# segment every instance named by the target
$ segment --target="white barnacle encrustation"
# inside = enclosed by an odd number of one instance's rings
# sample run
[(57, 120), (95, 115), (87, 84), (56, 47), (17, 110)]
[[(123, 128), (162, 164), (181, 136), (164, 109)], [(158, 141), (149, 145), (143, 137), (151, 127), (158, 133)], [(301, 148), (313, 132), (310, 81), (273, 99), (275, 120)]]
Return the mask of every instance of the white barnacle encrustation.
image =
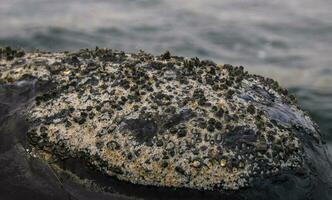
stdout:
[(293, 100), (275, 81), (245, 72), (242, 67), (236, 67), (229, 65), (217, 65), (210, 61), (183, 58), (169, 55), (155, 56), (142, 52), (130, 54), (106, 49), (98, 49), (93, 51), (83, 50), (73, 54), (59, 53), (52, 54), (40, 53), (27, 53), (19, 58), (25, 60), (26, 65), (15, 65), (15, 60), (1, 60), (5, 65), (0, 68), (0, 77), (2, 82), (10, 82), (23, 79), (27, 73), (39, 81), (50, 79), (55, 87), (40, 94), (36, 99), (35, 104), (26, 112), (28, 120), (32, 122), (29, 132), (30, 143), (46, 150), (61, 158), (82, 156), (97, 169), (121, 180), (144, 185), (183, 187), (198, 189), (236, 190), (250, 185), (252, 180), (258, 177), (277, 175), (280, 170), (299, 168), (303, 165), (303, 156), (302, 141), (297, 130), (307, 133), (315, 138), (320, 138), (311, 119), (296, 104)]

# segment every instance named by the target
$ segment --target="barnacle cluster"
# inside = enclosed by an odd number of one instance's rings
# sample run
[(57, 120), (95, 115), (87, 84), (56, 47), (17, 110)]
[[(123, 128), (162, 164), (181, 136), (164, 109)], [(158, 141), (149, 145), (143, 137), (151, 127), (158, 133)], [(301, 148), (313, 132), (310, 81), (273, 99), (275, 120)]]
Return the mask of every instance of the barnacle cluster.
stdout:
[(211, 61), (174, 56), (167, 52), (159, 56), (154, 56), (145, 52), (129, 53), (107, 49), (83, 50), (73, 53), (50, 53), (42, 52), (26, 53), (6, 48), (0, 50), (0, 82), (9, 83), (29, 77), (52, 84), (49, 90), (36, 97), (35, 102), (25, 113), (31, 125), (28, 133), (30, 144), (63, 158), (72, 157), (84, 158), (90, 165), (104, 173), (136, 184), (216, 190), (235, 190), (245, 187), (249, 187), (254, 179), (278, 175), (281, 170), (302, 168), (304, 162), (303, 145), (303, 137), (310, 137), (320, 143), (320, 137), (317, 128), (306, 113), (298, 107), (293, 96), (289, 95), (286, 89), (281, 88), (276, 81), (246, 72), (242, 66), (218, 65)]

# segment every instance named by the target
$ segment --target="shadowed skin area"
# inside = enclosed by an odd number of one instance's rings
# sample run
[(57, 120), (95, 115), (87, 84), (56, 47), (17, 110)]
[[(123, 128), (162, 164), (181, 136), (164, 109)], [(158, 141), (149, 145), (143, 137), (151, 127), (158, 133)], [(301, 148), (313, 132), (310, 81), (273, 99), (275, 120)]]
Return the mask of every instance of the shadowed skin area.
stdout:
[[(38, 95), (26, 110), (25, 115), (30, 124), (28, 135), (30, 144), (42, 150), (50, 152), (62, 159), (70, 158), (82, 158), (100, 172), (134, 184), (221, 191), (234, 191), (255, 186), (258, 180), (264, 182), (281, 175), (286, 171), (296, 174), (310, 174), (309, 162), (312, 151), (309, 147), (323, 148), (318, 126), (310, 119), (307, 113), (301, 110), (293, 97), (273, 80), (245, 72), (242, 67), (236, 67), (229, 65), (218, 65), (210, 61), (201, 61), (197, 58), (189, 59), (170, 55), (168, 52), (160, 56), (154, 56), (141, 51), (135, 54), (128, 54), (107, 49), (83, 50), (76, 53), (47, 53), (43, 52), (25, 53), (19, 50), (8, 49), (1, 49), (0, 80), (5, 84), (10, 84), (28, 77), (37, 81), (51, 83), (52, 87)], [(325, 150), (316, 150), (323, 155)]]

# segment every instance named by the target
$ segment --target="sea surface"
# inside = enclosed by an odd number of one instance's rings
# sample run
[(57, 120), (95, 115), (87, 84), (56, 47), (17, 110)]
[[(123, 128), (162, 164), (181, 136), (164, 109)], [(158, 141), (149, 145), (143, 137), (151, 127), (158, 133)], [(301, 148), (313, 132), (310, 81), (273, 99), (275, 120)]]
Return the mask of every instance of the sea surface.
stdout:
[(297, 98), (300, 105), (310, 113), (312, 117), (319, 125), (332, 155), (332, 0), (203, 0), (84, 0), (0, 0), (0, 46), (20, 47), (28, 51), (39, 49), (47, 51), (69, 51), (87, 48), (104, 47), (132, 52), (142, 49), (153, 54), (160, 54), (168, 50), (173, 54), (189, 57), (198, 57), (202, 59), (210, 59), (218, 63), (229, 63), (235, 65), (243, 65), (247, 71), (276, 79), (283, 86), (289, 89)]

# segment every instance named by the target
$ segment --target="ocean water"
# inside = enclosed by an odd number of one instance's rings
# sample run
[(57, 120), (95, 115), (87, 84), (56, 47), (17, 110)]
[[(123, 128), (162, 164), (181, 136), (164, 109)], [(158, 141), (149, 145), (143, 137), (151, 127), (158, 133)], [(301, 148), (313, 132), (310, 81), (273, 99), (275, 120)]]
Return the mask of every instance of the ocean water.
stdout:
[(310, 113), (312, 117), (319, 125), (332, 155), (332, 1), (328, 0), (218, 0), (121, 0), (55, 0), (0, 0), (0, 46), (21, 47), (29, 51), (36, 49), (51, 51), (77, 50), (83, 48), (105, 47), (132, 52), (142, 49), (153, 54), (160, 54), (167, 50), (174, 54), (190, 57), (198, 57), (204, 59), (210, 59), (218, 63), (227, 63), (244, 66), (247, 71), (277, 79), (282, 86), (289, 88), (292, 93), (296, 95), (300, 105)]

